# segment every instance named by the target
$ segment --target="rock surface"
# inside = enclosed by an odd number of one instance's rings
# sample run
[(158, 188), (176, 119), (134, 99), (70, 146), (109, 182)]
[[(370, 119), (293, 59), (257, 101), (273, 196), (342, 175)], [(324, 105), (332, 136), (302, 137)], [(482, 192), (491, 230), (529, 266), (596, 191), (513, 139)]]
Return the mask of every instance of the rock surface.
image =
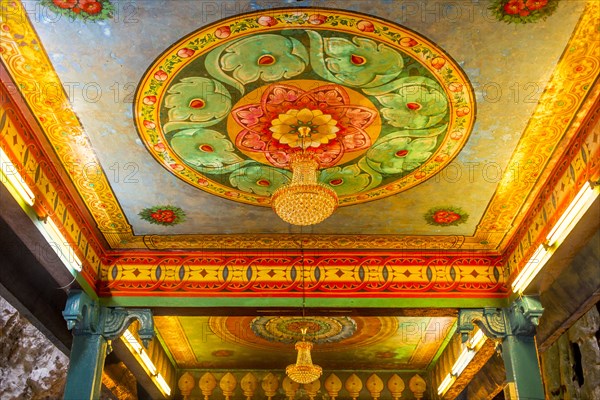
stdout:
[(61, 399), (64, 388), (69, 359), (61, 352), (41, 333), (23, 317), (4, 299), (0, 297), (0, 399), (7, 400), (21, 400)]

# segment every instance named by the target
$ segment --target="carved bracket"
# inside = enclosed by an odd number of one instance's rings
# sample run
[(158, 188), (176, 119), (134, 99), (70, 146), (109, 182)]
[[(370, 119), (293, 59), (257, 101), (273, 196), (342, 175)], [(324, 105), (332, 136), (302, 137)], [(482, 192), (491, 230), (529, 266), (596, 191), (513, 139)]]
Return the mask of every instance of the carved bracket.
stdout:
[(145, 309), (113, 308), (106, 307), (102, 307), (95, 301), (89, 298), (83, 291), (77, 290), (73, 290), (69, 294), (63, 316), (67, 322), (68, 329), (73, 331), (74, 335), (102, 335), (108, 340), (113, 340), (121, 336), (134, 319), (138, 320), (140, 324), (138, 334), (146, 347), (149, 341), (154, 337), (154, 327), (151, 309)]
[(518, 299), (513, 302), (510, 307), (502, 309), (498, 308), (468, 309), (463, 309), (459, 310), (458, 323), (458, 331), (461, 335), (463, 343), (467, 341), (469, 337), (469, 333), (473, 330), (476, 324), (487, 336), (496, 339), (504, 339), (507, 335), (526, 336), (531, 336), (535, 335), (535, 329), (539, 322), (543, 309), (537, 297), (527, 296)]
[(505, 310), (510, 324), (512, 334), (518, 336), (534, 336), (536, 332), (536, 328), (539, 324), (539, 320), (544, 310), (538, 298), (531, 296), (525, 296), (515, 300), (508, 309)]
[(476, 324), (487, 336), (494, 339), (506, 337), (507, 332), (507, 325), (503, 309), (491, 308), (484, 308), (482, 309), (463, 309), (459, 310), (458, 328), (458, 332), (460, 332), (463, 342), (467, 341), (469, 337), (469, 333), (473, 330)]

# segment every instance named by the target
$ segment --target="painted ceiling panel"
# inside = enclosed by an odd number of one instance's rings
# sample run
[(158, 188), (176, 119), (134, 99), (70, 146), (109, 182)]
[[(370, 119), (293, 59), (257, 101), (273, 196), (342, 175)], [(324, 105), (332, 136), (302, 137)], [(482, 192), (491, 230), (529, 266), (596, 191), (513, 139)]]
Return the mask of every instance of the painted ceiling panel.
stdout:
[[(486, 4), (448, 5), (443, 2), (414, 2), (414, 10), (395, 2), (380, 2), (376, 8), (364, 2), (350, 2), (345, 8), (385, 18), (414, 31), (445, 51), (462, 68), (473, 87), (477, 102), (477, 122), (464, 148), (452, 163), (417, 186), (396, 195), (369, 202), (341, 207), (332, 218), (311, 228), (310, 232), (320, 234), (354, 234), (473, 235), (503, 174), (511, 167), (507, 164), (528, 122), (585, 5), (583, 1), (561, 2), (555, 14), (542, 22), (518, 25), (499, 22), (490, 15)], [(269, 208), (244, 204), (211, 195), (182, 181), (154, 160), (136, 133), (132, 104), (135, 90), (151, 62), (180, 38), (230, 14), (223, 9), (207, 14), (208, 3), (171, 2), (165, 11), (165, 3), (150, 1), (136, 2), (126, 10), (115, 10), (113, 17), (93, 22), (54, 14), (47, 10), (31, 20), (69, 96), (71, 104), (90, 139), (101, 165), (88, 168), (89, 173), (102, 169), (128, 222), (136, 235), (286, 233), (291, 228), (275, 216)], [(184, 218), (170, 218), (180, 223), (158, 223), (152, 213), (169, 205), (170, 215), (179, 211)], [(433, 224), (429, 223), (436, 208), (452, 214), (461, 223), (448, 223), (447, 219), (436, 217)], [(254, 3), (232, 2), (238, 10), (250, 11), (261, 6)], [(303, 21), (315, 30), (319, 26), (313, 22)], [(353, 35), (366, 32), (354, 28)], [(393, 210), (403, 209), (402, 216)], [(302, 42), (304, 33), (296, 35)]]
[(166, 347), (182, 369), (230, 369), (269, 370), (282, 369), (289, 364), (295, 363), (296, 354), (294, 343), (302, 337), (300, 329), (308, 326), (307, 340), (314, 342), (312, 353), (313, 362), (320, 365), (326, 370), (425, 370), (433, 361), (447, 339), (454, 331), (455, 318), (451, 317), (278, 317), (160, 317), (155, 317), (156, 328)]

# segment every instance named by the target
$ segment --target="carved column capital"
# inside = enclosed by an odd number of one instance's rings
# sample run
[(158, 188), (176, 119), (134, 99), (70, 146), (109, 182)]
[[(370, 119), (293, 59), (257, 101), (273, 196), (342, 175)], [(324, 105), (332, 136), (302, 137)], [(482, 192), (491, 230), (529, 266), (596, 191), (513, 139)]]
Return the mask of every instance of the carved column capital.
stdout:
[(530, 296), (526, 296), (516, 299), (508, 308), (497, 308), (463, 309), (459, 310), (458, 323), (458, 332), (461, 333), (463, 342), (468, 340), (469, 334), (476, 325), (490, 338), (497, 339), (504, 339), (507, 335), (524, 336), (533, 336), (542, 314), (543, 310), (538, 298)]
[(69, 293), (66, 306), (63, 312), (63, 316), (67, 323), (68, 330), (73, 330), (74, 335), (101, 335), (108, 340), (113, 340), (121, 336), (134, 319), (138, 320), (140, 324), (138, 334), (146, 346), (154, 335), (154, 327), (151, 309), (138, 309), (101, 307), (98, 302), (93, 300), (81, 290), (74, 290)]
[(512, 334), (516, 336), (534, 336), (536, 332), (536, 328), (539, 324), (539, 320), (543, 312), (543, 308), (538, 298), (531, 296), (525, 296), (517, 299), (512, 303), (510, 307), (505, 310), (508, 318)]

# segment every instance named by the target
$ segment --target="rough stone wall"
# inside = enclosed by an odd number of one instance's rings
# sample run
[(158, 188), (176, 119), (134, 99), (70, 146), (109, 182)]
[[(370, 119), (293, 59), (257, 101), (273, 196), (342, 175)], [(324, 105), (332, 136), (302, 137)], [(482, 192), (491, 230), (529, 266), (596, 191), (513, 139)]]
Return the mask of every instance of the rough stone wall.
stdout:
[(20, 400), (57, 399), (61, 398), (63, 393), (68, 365), (68, 357), (61, 352), (41, 333), (15, 310), (6, 300), (0, 297), (0, 400)]
[(553, 400), (564, 400), (579, 399), (600, 400), (600, 315), (597, 307), (594, 307), (581, 318), (546, 351), (541, 354), (544, 382), (547, 398)]

